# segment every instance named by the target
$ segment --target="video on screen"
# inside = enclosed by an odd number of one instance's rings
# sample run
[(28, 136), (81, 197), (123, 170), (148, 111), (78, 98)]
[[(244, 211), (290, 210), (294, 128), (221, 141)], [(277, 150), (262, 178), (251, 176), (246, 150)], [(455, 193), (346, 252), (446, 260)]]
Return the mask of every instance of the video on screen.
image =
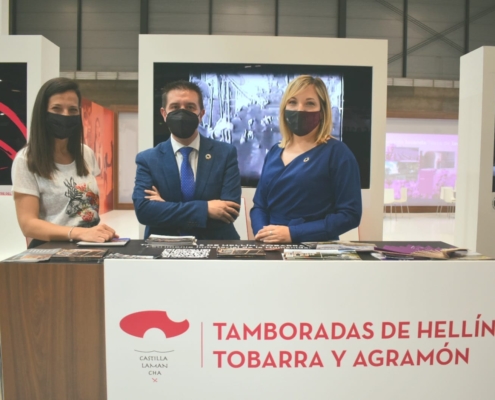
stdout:
[(279, 124), (279, 108), (281, 99), (289, 82), (299, 75), (306, 74), (320, 77), (327, 87), (330, 96), (333, 121), (332, 136), (338, 140), (344, 141), (355, 155), (359, 163), (363, 188), (369, 188), (371, 137), (371, 67), (348, 67), (281, 65), (211, 64), (155, 63), (155, 99), (154, 145), (169, 138), (170, 134), (160, 114), (162, 88), (169, 82), (181, 79), (196, 83), (202, 89), (205, 113), (198, 130), (203, 136), (232, 144), (237, 148), (242, 185), (249, 187), (256, 187), (266, 154), (270, 148), (281, 140)]
[(436, 169), (451, 168), (455, 168), (455, 164), (456, 156), (455, 152), (447, 151), (428, 151), (421, 153), (420, 159), (420, 169), (428, 169), (432, 168)]

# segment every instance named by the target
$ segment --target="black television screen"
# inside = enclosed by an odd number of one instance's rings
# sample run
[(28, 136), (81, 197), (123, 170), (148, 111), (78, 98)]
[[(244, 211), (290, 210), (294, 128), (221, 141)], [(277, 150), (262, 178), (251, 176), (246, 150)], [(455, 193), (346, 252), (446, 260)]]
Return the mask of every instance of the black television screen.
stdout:
[(0, 185), (11, 185), (11, 169), (13, 160), (18, 152), (26, 143), (27, 131), (26, 133), (27, 101), (27, 63), (0, 63)]
[(178, 80), (186, 80), (196, 83), (202, 89), (206, 113), (199, 127), (199, 134), (233, 144), (237, 148), (242, 187), (256, 187), (266, 154), (270, 148), (281, 140), (278, 117), (280, 100), (289, 82), (296, 77), (303, 74), (318, 76), (324, 81), (328, 89), (332, 105), (333, 127), (332, 136), (344, 142), (354, 154), (358, 162), (361, 176), (361, 186), (364, 190), (370, 187), (372, 88), (372, 67), (262, 64), (163, 63), (154, 63), (154, 145), (168, 139), (170, 134), (160, 113), (162, 89), (167, 83)]

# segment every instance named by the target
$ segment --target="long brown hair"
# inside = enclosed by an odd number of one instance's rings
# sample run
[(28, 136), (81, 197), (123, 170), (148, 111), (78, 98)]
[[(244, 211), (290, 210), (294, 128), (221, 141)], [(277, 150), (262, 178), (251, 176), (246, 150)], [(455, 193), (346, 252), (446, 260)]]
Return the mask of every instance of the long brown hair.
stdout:
[[(71, 91), (75, 92), (78, 98), (79, 108), (81, 104), (81, 94), (77, 83), (71, 79), (59, 77), (49, 80), (42, 86), (37, 95), (33, 109), (30, 130), (29, 140), (26, 146), (27, 165), (30, 171), (46, 179), (52, 179), (53, 174), (57, 169), (54, 158), (55, 140), (53, 136), (46, 129), (46, 118), (50, 96)], [(75, 160), (77, 173), (78, 176), (85, 176), (89, 174), (88, 168), (84, 159), (83, 148), (84, 140), (82, 123), (81, 119), (81, 128), (79, 134), (69, 137), (67, 149)]]

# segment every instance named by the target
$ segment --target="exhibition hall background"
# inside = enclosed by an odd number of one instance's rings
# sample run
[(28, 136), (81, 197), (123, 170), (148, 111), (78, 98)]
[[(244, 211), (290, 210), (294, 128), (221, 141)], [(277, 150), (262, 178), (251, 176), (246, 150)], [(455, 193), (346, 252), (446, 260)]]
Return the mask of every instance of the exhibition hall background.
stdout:
[[(409, 191), (408, 205), (419, 206), (424, 211), (433, 211), (439, 203), (439, 185), (455, 186), (457, 162), (457, 124), (459, 101), (459, 74), (460, 56), (479, 47), (495, 45), (495, 5), (493, 1), (471, 0), (436, 1), (416, 0), (368, 0), (308, 0), (303, 2), (292, 0), (183, 0), (179, 2), (167, 0), (115, 1), (77, 0), (57, 1), (10, 0), (9, 34), (14, 35), (42, 35), (60, 47), (60, 74), (78, 80), (85, 98), (104, 107), (125, 107), (137, 114), (138, 96), (138, 39), (140, 34), (166, 34), (322, 37), (386, 39), (388, 43), (387, 135), (386, 146), (385, 187), (395, 188), (395, 197), (399, 199), (401, 186), (407, 186)], [(420, 187), (418, 182), (431, 173), (432, 166), (440, 168), (428, 187)], [(406, 160), (400, 160), (404, 148), (417, 148), (417, 154)], [(129, 182), (117, 204), (129, 201), (131, 187)], [(426, 152), (435, 160), (448, 158), (448, 162), (424, 162)], [(127, 163), (126, 175), (132, 175), (132, 165)], [(167, 48), (157, 48), (156, 53), (167, 53)], [(129, 117), (133, 127), (132, 115), (124, 113), (121, 118)], [(194, 46), (183, 51), (195, 51)]]
[[(363, 38), (388, 39), (389, 77), (459, 80), (459, 56), (479, 47), (495, 44), (495, 3), (490, 0), (333, 0), (143, 0), (43, 0), (11, 0), (11, 34), (27, 35), (42, 35), (61, 48), (61, 71), (99, 71), (136, 72), (138, 68), (138, 34), (195, 34)], [(407, 67), (404, 75), (403, 60), (404, 44), (407, 50)], [(408, 12), (404, 22), (404, 10)]]
[[(82, 82), (83, 95), (104, 106), (119, 104), (137, 105), (138, 34), (192, 34), (367, 38), (388, 39), (388, 77), (393, 78), (411, 78), (406, 80), (396, 79), (389, 82), (388, 101), (389, 116), (421, 118), (457, 118), (459, 66), (460, 56), (481, 46), (495, 45), (495, 3), (491, 0), (264, 0), (105, 0), (46, 0), (42, 2), (31, 0), (11, 0), (11, 34), (26, 35), (42, 35), (60, 47), (60, 71), (78, 79), (86, 79)], [(158, 53), (167, 49), (155, 49)]]
[[(388, 40), (388, 92), (387, 117), (394, 118), (456, 120), (458, 116), (458, 87), (460, 56), (481, 46), (495, 45), (495, 2), (485, 0), (309, 0), (305, 1), (289, 0), (141, 0), (80, 0), (58, 1), (10, 0), (10, 33), (20, 35), (42, 35), (60, 47), (60, 66), (62, 75), (78, 79), (85, 97), (103, 106), (137, 105), (138, 34), (191, 34), (369, 38)], [(422, 201), (416, 183), (421, 172), (409, 170), (402, 174), (389, 159), (385, 186), (396, 188), (396, 197), (401, 197), (398, 188), (403, 182), (394, 185), (394, 180), (407, 181), (410, 188), (409, 201), (411, 205), (435, 205), (439, 190), (428, 188), (424, 192), (430, 197)], [(427, 122), (413, 121), (409, 123), (410, 129), (399, 132), (387, 130), (387, 133), (430, 134), (457, 134), (456, 123), (432, 121), (430, 129)], [(456, 138), (430, 137), (419, 151), (428, 151), (430, 144), (433, 151), (446, 141), (451, 156), (456, 156)], [(451, 162), (440, 178), (455, 187), (455, 162)], [(401, 138), (387, 138), (387, 146), (408, 146), (414, 137)], [(159, 53), (167, 49), (155, 49)]]
[[(412, 78), (405, 81), (400, 79), (390, 82), (388, 93), (388, 114), (393, 117), (434, 118), (457, 118), (459, 66), (460, 56), (481, 46), (495, 45), (495, 3), (491, 0), (286, 0), (104, 0), (47, 0), (40, 2), (33, 0), (11, 0), (11, 34), (28, 35), (42, 35), (60, 47), (61, 71), (79, 79), (87, 79), (82, 84), (83, 94), (88, 98), (104, 106), (120, 104), (137, 105), (138, 37), (139, 33), (160, 34), (196, 34), (371, 38), (388, 39), (388, 77), (393, 78)], [(435, 82), (429, 80), (442, 80), (451, 82)]]
[[(37, 65), (38, 75), (28, 71), (28, 82), (38, 87), (46, 75), (56, 72), (79, 81), (85, 98), (91, 103), (93, 120), (86, 118), (93, 130), (88, 133), (98, 145), (95, 109), (106, 106), (117, 113), (117, 126), (122, 125), (121, 116), (137, 115), (137, 108), (140, 103), (140, 127), (145, 114), (153, 108), (142, 100), (147, 79), (141, 75), (138, 103), (138, 68), (143, 73), (143, 53), (148, 64), (158, 55), (179, 54), (183, 49), (174, 34), (188, 34), (184, 53), (196, 53), (209, 62), (215, 58), (214, 47), (202, 47), (212, 35), (228, 35), (229, 40), (239, 40), (240, 35), (269, 37), (262, 49), (265, 55), (270, 36), (312, 37), (384, 39), (388, 41), (387, 127), (385, 132), (383, 118), (373, 118), (380, 121), (378, 136), (387, 133), (386, 146), (380, 146), (385, 153), (385, 187), (395, 187), (392, 181), (396, 174), (411, 182), (410, 191), (416, 190), (410, 177), (432, 168), (451, 170), (457, 169), (457, 149), (471, 149), (460, 158), (461, 171), (465, 171), (459, 191), (459, 208), (464, 214), (456, 216), (456, 226), (460, 226), (459, 221), (482, 218), (492, 212), (486, 220), (493, 227), (492, 193), (481, 188), (477, 194), (483, 207), (466, 207), (472, 200), (466, 197), (478, 183), (487, 179), (471, 179), (473, 172), (492, 173), (486, 168), (471, 168), (469, 155), (480, 149), (484, 166), (493, 142), (493, 111), (495, 82), (492, 78), (495, 55), (491, 49), (473, 55), (464, 61), (461, 122), (458, 126), (460, 57), (479, 47), (495, 45), (495, 4), (491, 1), (460, 0), (456, 1), (350, 1), (294, 1), (290, 0), (242, 1), (205, 0), (201, 1), (94, 1), (84, 0), (35, 2), (31, 1), (9, 0), (9, 33), (21, 46), (11, 46), (13, 53), (19, 52), (28, 65)], [(14, 213), (5, 208), (1, 220), (10, 228), (9, 237), (13, 235)], [(378, 107), (383, 112), (385, 100), (385, 73), (382, 73)], [(167, 34), (167, 46), (151, 46), (155, 41), (152, 34)], [(466, 229), (466, 236), (492, 238), (485, 231)], [(448, 170), (443, 176), (449, 185), (456, 185), (455, 178)], [(329, 49), (316, 46), (307, 49), (328, 55)], [(469, 248), (478, 248), (478, 241), (469, 242), (456, 238), (456, 243), (467, 242)], [(345, 59), (352, 51), (348, 49), (333, 56)], [(9, 192), (0, 192), (1, 196), (13, 207)], [(151, 134), (151, 129), (141, 129), (140, 136)], [(490, 96), (482, 96), (484, 87), (491, 90)], [(109, 157), (107, 175), (112, 174), (111, 162)], [(386, 70), (383, 50), (381, 72)], [(280, 49), (274, 49), (273, 56), (280, 57)], [(295, 58), (302, 47), (294, 46)], [(467, 102), (473, 105), (472, 110), (465, 111)], [(483, 119), (475, 115), (478, 110), (483, 111)], [(116, 143), (114, 156), (122, 150)], [(203, 40), (194, 41), (195, 35), (202, 35)], [(148, 46), (138, 46), (139, 41), (148, 42)], [(235, 52), (237, 58), (242, 50), (240, 46)], [(378, 148), (374, 157), (381, 160)], [(31, 38), (33, 43), (31, 47), (25, 45)], [(410, 170), (401, 169), (407, 162)], [(7, 40), (0, 36), (0, 45)], [(100, 161), (107, 163), (107, 158), (103, 156)], [(55, 46), (38, 35), (48, 38)], [(435, 146), (428, 149), (428, 141)], [(126, 160), (132, 170), (134, 164)], [(111, 193), (110, 187), (102, 193)], [(7, 63), (10, 56), (4, 53)], [(114, 149), (111, 141), (107, 147)]]

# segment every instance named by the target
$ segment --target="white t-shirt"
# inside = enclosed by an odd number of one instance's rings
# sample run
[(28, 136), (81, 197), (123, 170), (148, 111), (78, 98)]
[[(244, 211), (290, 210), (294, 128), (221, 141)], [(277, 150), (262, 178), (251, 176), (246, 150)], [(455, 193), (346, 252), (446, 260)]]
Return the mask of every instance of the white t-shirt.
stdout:
[(29, 171), (27, 164), (26, 147), (19, 151), (13, 163), (12, 172), (13, 192), (27, 194), (39, 197), (39, 218), (58, 225), (69, 226), (89, 227), (97, 225), (100, 221), (99, 214), (99, 192), (95, 176), (99, 175), (100, 171), (94, 153), (88, 146), (84, 145), (84, 156), (89, 172), (87, 176), (82, 177), (78, 176), (75, 161), (70, 164), (56, 164), (57, 169), (53, 174), (52, 179), (46, 179)]

